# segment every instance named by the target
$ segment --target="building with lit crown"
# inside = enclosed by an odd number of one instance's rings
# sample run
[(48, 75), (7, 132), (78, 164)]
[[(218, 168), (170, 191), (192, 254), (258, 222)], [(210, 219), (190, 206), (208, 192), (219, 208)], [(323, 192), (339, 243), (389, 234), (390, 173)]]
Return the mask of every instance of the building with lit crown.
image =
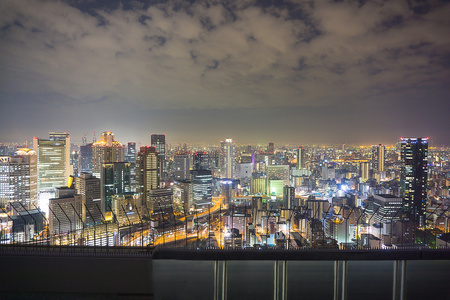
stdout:
[(121, 143), (115, 140), (115, 136), (113, 132), (106, 131), (101, 134), (100, 140), (92, 144), (92, 172), (96, 177), (100, 177), (101, 170), (103, 162), (104, 163), (119, 162), (123, 162), (123, 152), (124, 148)]

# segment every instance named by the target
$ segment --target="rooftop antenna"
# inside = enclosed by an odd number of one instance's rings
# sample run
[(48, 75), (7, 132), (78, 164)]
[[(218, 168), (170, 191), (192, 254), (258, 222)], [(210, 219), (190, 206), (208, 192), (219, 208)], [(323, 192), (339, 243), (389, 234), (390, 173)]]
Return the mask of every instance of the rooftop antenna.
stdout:
[(93, 138), (93, 142), (94, 144), (97, 140), (95, 134), (95, 130), (94, 133)]

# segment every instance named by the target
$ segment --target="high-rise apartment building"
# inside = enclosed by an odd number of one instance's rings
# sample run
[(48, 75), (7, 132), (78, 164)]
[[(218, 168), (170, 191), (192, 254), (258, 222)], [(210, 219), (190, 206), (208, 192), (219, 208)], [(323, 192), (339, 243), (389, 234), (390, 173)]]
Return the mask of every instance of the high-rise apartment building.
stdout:
[(137, 193), (141, 195), (142, 199), (142, 205), (144, 205), (151, 202), (150, 195), (151, 190), (159, 188), (159, 155), (156, 151), (155, 147), (149, 146), (140, 147), (140, 150), (137, 155), (136, 162), (136, 189)]
[(401, 181), (402, 195), (404, 199), (404, 205), (405, 213), (410, 219), (414, 221), (415, 226), (421, 227), (425, 225), (425, 214), (427, 195), (427, 183), (428, 169), (427, 165), (428, 147), (428, 138), (401, 138), (401, 150), (402, 168)]
[(38, 182), (38, 195), (41, 208), (46, 211), (48, 204), (47, 199), (54, 198), (55, 188), (66, 186), (70, 175), (72, 175), (72, 168), (70, 164), (70, 138), (68, 133), (50, 132), (50, 136), (49, 140), (41, 139), (35, 137), (33, 141), (33, 146), (34, 150), (37, 154)]
[(305, 149), (303, 147), (299, 147), (297, 151), (298, 167), (299, 170), (304, 169), (305, 169)]
[(361, 163), (360, 164), (360, 172), (361, 182), (366, 182), (369, 178), (369, 162), (363, 162)]
[(100, 140), (92, 144), (92, 172), (96, 177), (100, 177), (101, 172), (103, 163), (123, 162), (123, 147), (121, 143), (117, 141), (115, 141), (115, 137), (114, 133), (108, 131), (102, 133)]
[(102, 212), (112, 212), (112, 199), (114, 195), (119, 195), (131, 192), (130, 167), (130, 163), (120, 162), (111, 162), (107, 163), (102, 163), (101, 179)]
[(166, 160), (165, 153), (166, 155), (166, 147), (165, 134), (152, 134), (151, 137), (151, 146), (155, 147), (156, 152), (158, 153), (159, 161), (159, 177), (162, 181), (165, 177), (165, 173), (167, 172), (165, 160)]
[(100, 179), (96, 177), (89, 173), (81, 173), (79, 177), (76, 178), (76, 191), (81, 197), (83, 205), (83, 219), (86, 225), (92, 225), (101, 223), (102, 220), (100, 211), (101, 207), (101, 183)]
[(375, 172), (384, 172), (385, 170), (385, 146), (380, 144), (378, 145), (372, 146), (372, 167)]
[(0, 156), (0, 206), (4, 207), (11, 202), (20, 202), (27, 209), (36, 208), (38, 196), (37, 189), (37, 159), (36, 152), (26, 148), (18, 149), (15, 156)]
[(226, 139), (225, 141), (221, 141), (222, 154), (223, 156), (221, 170), (221, 178), (226, 178), (233, 179), (235, 176), (235, 142), (231, 139)]

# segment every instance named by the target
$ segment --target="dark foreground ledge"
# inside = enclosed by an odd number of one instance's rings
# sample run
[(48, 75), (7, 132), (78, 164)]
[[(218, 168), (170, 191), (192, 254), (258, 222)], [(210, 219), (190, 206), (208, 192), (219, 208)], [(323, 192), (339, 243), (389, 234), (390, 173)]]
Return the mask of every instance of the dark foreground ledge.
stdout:
[(193, 249), (155, 249), (151, 258), (156, 259), (194, 260), (306, 260), (315, 261), (320, 260), (324, 261), (335, 260), (450, 260), (450, 249), (418, 249), (372, 250), (346, 250), (324, 249), (284, 250), (257, 250), (253, 249), (247, 250), (241, 250)]

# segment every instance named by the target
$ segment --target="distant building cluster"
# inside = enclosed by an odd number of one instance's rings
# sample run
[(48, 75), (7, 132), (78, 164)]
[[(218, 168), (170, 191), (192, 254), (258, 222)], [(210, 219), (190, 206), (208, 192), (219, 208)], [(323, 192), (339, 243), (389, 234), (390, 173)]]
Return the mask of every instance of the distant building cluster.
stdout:
[(0, 177), (1, 243), (47, 242), (56, 245), (106, 245), (158, 245), (164, 243), (192, 243), (192, 238), (203, 245), (222, 248), (273, 247), (285, 249), (309, 247), (344, 248), (388, 248), (422, 244), (434, 247), (449, 230), (450, 149), (429, 147), (428, 138), (402, 138), (393, 146), (379, 145), (369, 146), (276, 146), (273, 142), (265, 146), (239, 145), (232, 139), (226, 138), (217, 145), (201, 145), (195, 146), (168, 144), (164, 134), (150, 134), (151, 145), (140, 145), (135, 142), (119, 143), (111, 131), (101, 133), (100, 140), (87, 143), (85, 137), (81, 146), (73, 144), (68, 133), (51, 131), (47, 139), (34, 137), (32, 146), (15, 144), (0, 145)]

